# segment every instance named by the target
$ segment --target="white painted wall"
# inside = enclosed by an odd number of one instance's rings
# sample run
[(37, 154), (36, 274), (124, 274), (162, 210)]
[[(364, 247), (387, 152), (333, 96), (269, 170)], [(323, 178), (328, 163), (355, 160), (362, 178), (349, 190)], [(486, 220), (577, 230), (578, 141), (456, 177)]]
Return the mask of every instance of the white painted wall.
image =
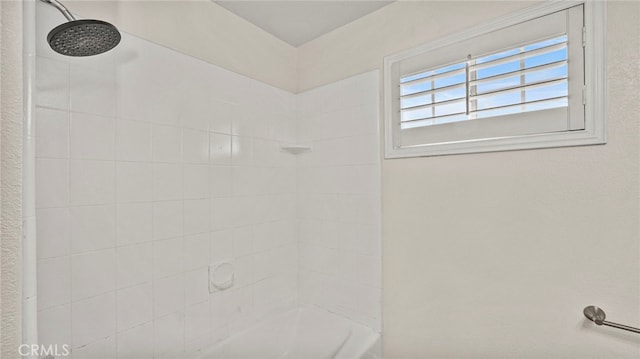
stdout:
[(303, 304), (310, 303), (340, 314), (381, 332), (381, 244), (380, 240), (381, 202), (378, 115), (379, 71), (372, 71), (297, 95), (298, 110), (297, 114), (298, 142), (312, 147), (311, 152), (300, 154), (297, 161), (298, 229), (300, 260), (299, 289), (299, 301)]
[[(37, 27), (36, 200), (37, 209), (39, 341), (43, 344), (71, 344), (74, 358), (174, 358), (198, 350), (241, 330), (269, 314), (289, 308), (296, 304), (297, 272), (295, 156), (280, 151), (279, 143), (295, 141), (295, 95), (126, 34), (117, 49), (91, 58), (67, 58), (54, 53), (46, 42), (46, 35), (60, 15), (54, 9), (39, 2)], [(208, 293), (208, 265), (230, 260), (235, 266), (235, 285), (230, 290)]]
[[(79, 14), (85, 18), (95, 18), (111, 22), (124, 31), (142, 38), (271, 85), (292, 92), (296, 91), (296, 70), (297, 52), (295, 48), (209, 0), (169, 1), (130, 1), (126, 0), (108, 1), (69, 1), (65, 3), (74, 14)], [(60, 14), (56, 19), (60, 24), (66, 20)]]
[[(640, 345), (635, 334), (595, 326), (584, 319), (580, 310), (589, 303), (604, 306), (610, 319), (638, 326), (640, 322), (639, 156), (640, 148), (637, 94), (640, 90), (638, 2), (608, 2), (608, 144), (600, 146), (522, 151), (383, 161), (383, 345), (385, 358), (638, 358)], [(382, 56), (483, 22), (528, 5), (520, 2), (397, 2), (299, 48), (299, 89), (311, 88), (382, 66)]]

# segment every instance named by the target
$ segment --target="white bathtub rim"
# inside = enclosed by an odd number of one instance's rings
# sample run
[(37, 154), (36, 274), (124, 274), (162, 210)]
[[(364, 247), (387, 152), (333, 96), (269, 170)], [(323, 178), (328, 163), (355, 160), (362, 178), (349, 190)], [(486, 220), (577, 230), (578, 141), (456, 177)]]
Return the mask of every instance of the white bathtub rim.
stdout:
[[(221, 354), (225, 354), (227, 348), (240, 338), (248, 336), (261, 328), (267, 328), (275, 326), (268, 326), (271, 322), (295, 315), (298, 321), (301, 313), (308, 312), (312, 314), (320, 314), (329, 320), (339, 322), (348, 328), (348, 330), (344, 338), (326, 358), (329, 359), (355, 359), (354, 355), (360, 356), (369, 353), (380, 341), (380, 333), (372, 328), (336, 313), (329, 311), (324, 308), (311, 304), (301, 306), (271, 314), (257, 321), (251, 326), (229, 336), (209, 346), (190, 353), (185, 358), (194, 359), (207, 359), (214, 358), (210, 355)], [(295, 358), (290, 357), (291, 345), (286, 349), (288, 350), (273, 358), (291, 359)], [(296, 332), (292, 333), (296, 338)], [(300, 324), (296, 321), (296, 326)], [(356, 343), (357, 339), (361, 343)]]

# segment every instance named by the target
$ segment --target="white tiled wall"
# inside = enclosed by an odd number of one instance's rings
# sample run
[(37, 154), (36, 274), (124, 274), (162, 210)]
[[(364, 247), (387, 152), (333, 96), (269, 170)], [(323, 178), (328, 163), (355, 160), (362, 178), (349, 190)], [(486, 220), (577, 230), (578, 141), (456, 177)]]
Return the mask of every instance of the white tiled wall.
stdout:
[(377, 330), (381, 329), (381, 298), (380, 177), (378, 113), (379, 109), (379, 71), (373, 71), (300, 94), (298, 98), (298, 142), (312, 146), (312, 151), (298, 156), (298, 221), (300, 258), (299, 299), (301, 303), (311, 303), (343, 315)]
[[(46, 32), (63, 21), (57, 10), (38, 3), (38, 29), (36, 143), (39, 339), (42, 344), (71, 344), (75, 358), (165, 358), (196, 351), (246, 327), (265, 316), (298, 304), (314, 304), (379, 330), (381, 326), (380, 181), (378, 126), (378, 72), (371, 72), (300, 94), (296, 96), (128, 35), (114, 51), (90, 58), (67, 58), (53, 53), (45, 42)], [(228, 291), (208, 293), (208, 264), (232, 260), (235, 266), (235, 286)], [(314, 150), (296, 157), (279, 149), (282, 143), (310, 144)]]
[[(128, 358), (175, 357), (184, 352), (193, 352), (247, 326), (270, 313), (296, 304), (298, 251), (296, 232), (296, 158), (281, 151), (279, 144), (295, 141), (295, 96), (291, 94), (125, 34), (121, 44), (111, 52), (91, 58), (66, 58), (53, 53), (44, 40), (49, 30), (64, 20), (56, 10), (38, 3), (37, 112), (37, 202), (39, 342), (44, 343), (71, 344), (75, 358)], [(207, 278), (208, 264), (233, 260), (236, 270), (236, 284), (231, 290), (209, 294)]]

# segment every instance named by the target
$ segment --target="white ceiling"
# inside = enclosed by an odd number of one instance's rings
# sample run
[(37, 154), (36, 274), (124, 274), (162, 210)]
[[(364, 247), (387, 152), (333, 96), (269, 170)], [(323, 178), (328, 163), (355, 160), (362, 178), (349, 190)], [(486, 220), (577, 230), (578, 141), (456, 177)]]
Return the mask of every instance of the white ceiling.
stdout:
[(260, 1), (214, 0), (214, 2), (288, 43), (296, 47), (357, 19), (394, 1), (379, 0), (337, 1), (336, 0), (312, 1), (299, 0), (279, 1), (264, 0)]

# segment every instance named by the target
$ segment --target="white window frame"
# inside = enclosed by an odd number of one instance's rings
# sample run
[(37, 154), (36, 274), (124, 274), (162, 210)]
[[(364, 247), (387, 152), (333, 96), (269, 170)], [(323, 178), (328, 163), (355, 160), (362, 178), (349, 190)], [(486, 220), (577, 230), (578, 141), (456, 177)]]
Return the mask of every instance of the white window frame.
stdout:
[[(403, 52), (385, 57), (384, 61), (385, 115), (385, 158), (397, 158), (515, 150), (541, 148), (590, 145), (606, 143), (606, 80), (605, 45), (606, 1), (551, 1), (506, 16), (463, 32), (451, 35)], [(434, 143), (417, 146), (402, 147), (395, 143), (395, 131), (400, 131), (393, 101), (399, 101), (390, 97), (392, 86), (398, 80), (392, 78), (392, 66), (398, 62), (443, 47), (537, 18), (582, 4), (584, 7), (584, 52), (585, 86), (584, 90), (585, 116), (584, 130), (578, 130), (515, 136), (487, 138), (449, 142)]]

